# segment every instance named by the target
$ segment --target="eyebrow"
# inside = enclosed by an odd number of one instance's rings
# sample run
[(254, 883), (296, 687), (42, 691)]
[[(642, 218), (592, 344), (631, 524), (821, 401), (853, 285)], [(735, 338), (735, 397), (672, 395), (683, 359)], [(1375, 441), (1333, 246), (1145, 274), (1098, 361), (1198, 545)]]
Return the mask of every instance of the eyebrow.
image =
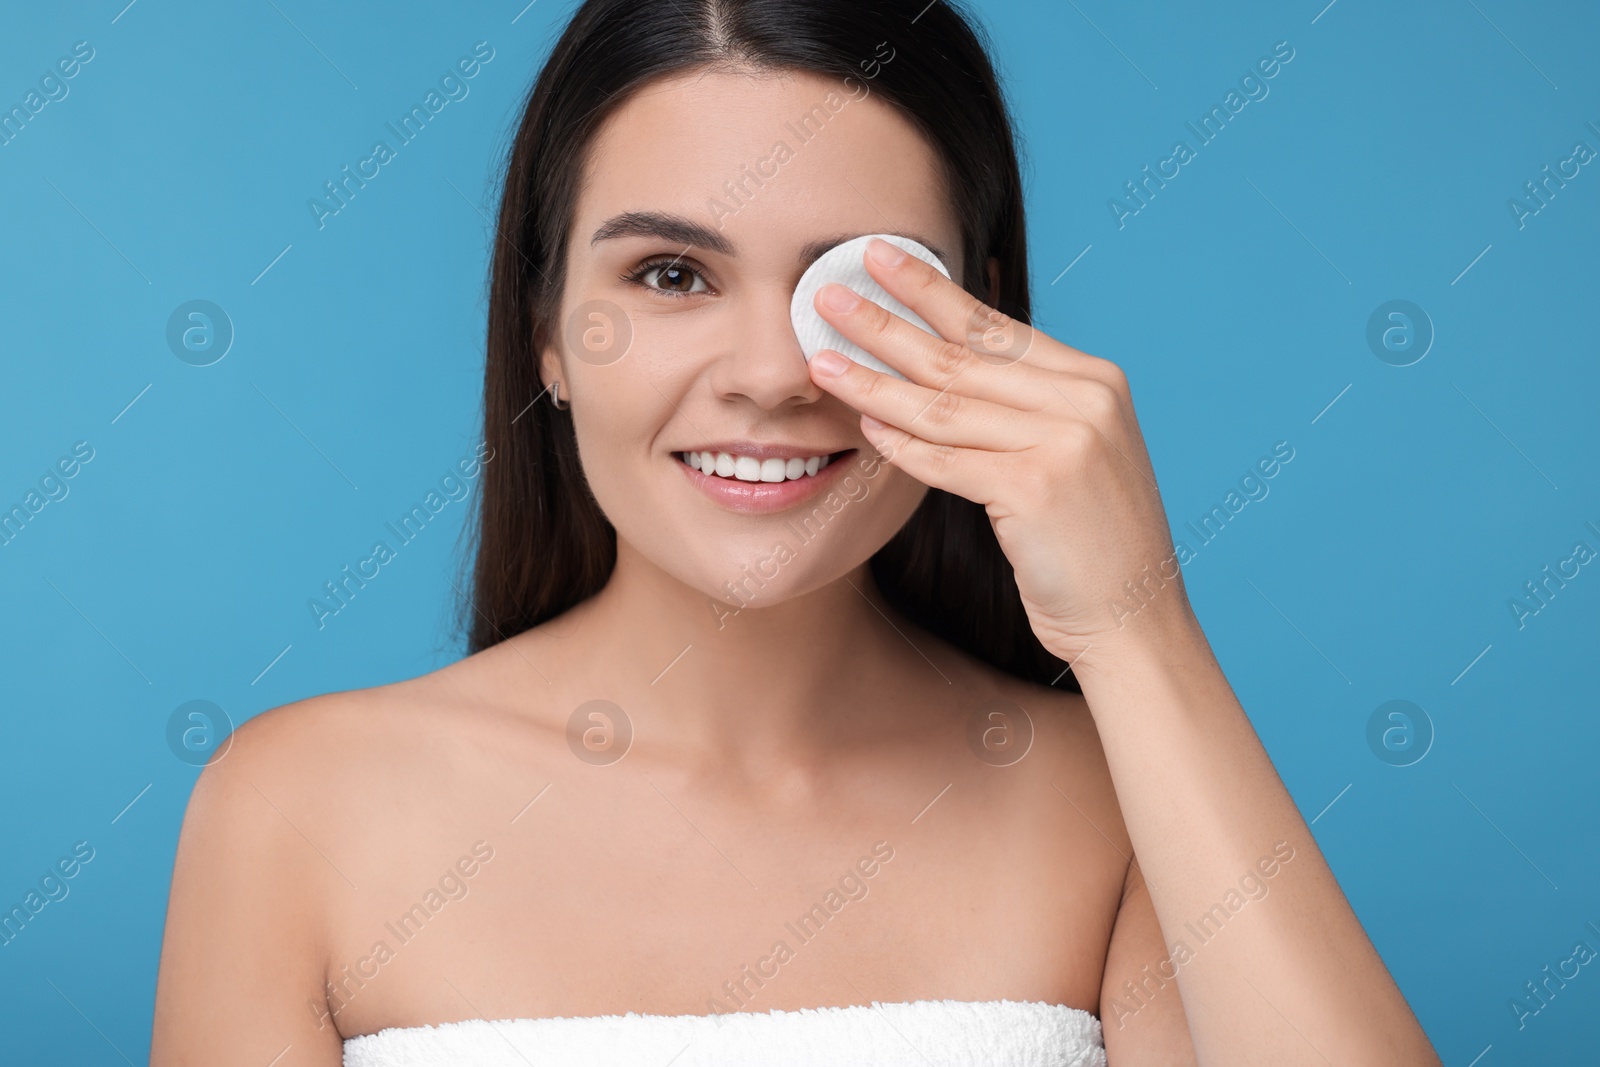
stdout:
[[(730, 257), (736, 255), (734, 245), (722, 234), (716, 230), (687, 218), (667, 213), (644, 211), (633, 211), (617, 215), (603, 223), (591, 236), (591, 247), (603, 240), (627, 237), (652, 237), (687, 246), (696, 247)], [(802, 248), (798, 258), (802, 268), (808, 267), (825, 252), (839, 244), (863, 235), (854, 233), (842, 233), (808, 243)], [(873, 231), (886, 232), (915, 241), (927, 248), (947, 265), (951, 262), (943, 251), (923, 236), (899, 231)]]
[(683, 217), (665, 213), (636, 211), (623, 213), (608, 220), (596, 230), (591, 239), (591, 246), (603, 240), (634, 236), (659, 238), (674, 243), (697, 247), (731, 257), (735, 254), (732, 243), (717, 231), (702, 224)]

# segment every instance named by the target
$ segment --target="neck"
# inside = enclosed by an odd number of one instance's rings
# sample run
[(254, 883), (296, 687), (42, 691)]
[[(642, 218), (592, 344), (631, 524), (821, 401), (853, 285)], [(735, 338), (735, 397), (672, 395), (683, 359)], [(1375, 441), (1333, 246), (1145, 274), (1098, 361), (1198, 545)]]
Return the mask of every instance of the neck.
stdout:
[(621, 705), (635, 723), (636, 739), (665, 754), (679, 754), (720, 764), (773, 765), (808, 761), (858, 735), (871, 711), (862, 702), (871, 695), (874, 707), (884, 705), (887, 685), (872, 684), (917, 654), (901, 633), (906, 627), (882, 597), (865, 563), (839, 579), (803, 595), (766, 603), (760, 593), (732, 603), (717, 600), (665, 573), (619, 538), (617, 565), (605, 589), (574, 611), (594, 670), (582, 673), (606, 686), (601, 695)]

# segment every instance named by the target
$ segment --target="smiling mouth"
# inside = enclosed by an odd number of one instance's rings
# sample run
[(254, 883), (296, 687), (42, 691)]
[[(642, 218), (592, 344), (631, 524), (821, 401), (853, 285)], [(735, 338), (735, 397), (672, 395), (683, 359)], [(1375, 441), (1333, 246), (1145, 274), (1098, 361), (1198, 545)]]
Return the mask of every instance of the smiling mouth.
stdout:
[(702, 451), (676, 452), (675, 457), (681, 462), (709, 476), (732, 482), (780, 484), (814, 477), (832, 463), (853, 453), (856, 449), (852, 448), (822, 456), (759, 459), (722, 452)]

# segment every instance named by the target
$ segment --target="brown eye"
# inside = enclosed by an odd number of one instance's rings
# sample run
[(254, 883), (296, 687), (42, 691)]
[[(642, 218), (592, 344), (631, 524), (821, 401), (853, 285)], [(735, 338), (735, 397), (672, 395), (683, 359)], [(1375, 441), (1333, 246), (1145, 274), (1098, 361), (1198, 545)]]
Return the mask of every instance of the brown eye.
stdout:
[(693, 291), (693, 282), (696, 275), (690, 270), (680, 265), (659, 268), (659, 287), (682, 292)]
[(657, 291), (675, 295), (690, 295), (709, 291), (709, 287), (705, 282), (700, 272), (680, 261), (664, 260), (657, 262), (644, 264), (633, 277), (635, 281)]

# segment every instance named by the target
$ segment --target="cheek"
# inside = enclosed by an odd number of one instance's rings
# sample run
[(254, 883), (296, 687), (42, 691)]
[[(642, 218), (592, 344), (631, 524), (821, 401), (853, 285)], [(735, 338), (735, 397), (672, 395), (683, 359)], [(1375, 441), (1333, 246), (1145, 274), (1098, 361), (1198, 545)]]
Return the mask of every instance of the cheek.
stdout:
[(581, 466), (590, 491), (616, 530), (632, 542), (662, 522), (661, 509), (676, 487), (671, 480), (676, 460), (665, 451), (664, 428), (682, 423), (674, 403), (682, 405), (683, 383), (668, 376), (681, 373), (667, 359), (653, 356), (647, 346), (635, 344), (622, 359), (608, 365), (594, 365), (568, 357), (566, 376), (571, 383), (572, 415)]
[(659, 430), (674, 414), (670, 404), (637, 366), (628, 367), (624, 361), (614, 366), (601, 368), (585, 367), (569, 373), (576, 398), (571, 410), (580, 458), (588, 481), (598, 494), (603, 486), (629, 486), (645, 476)]
[(880, 463), (877, 474), (871, 481), (871, 493), (861, 502), (863, 514), (868, 516), (859, 535), (873, 545), (873, 552), (891, 539), (905, 524), (918, 509), (930, 490), (927, 485), (887, 463)]

